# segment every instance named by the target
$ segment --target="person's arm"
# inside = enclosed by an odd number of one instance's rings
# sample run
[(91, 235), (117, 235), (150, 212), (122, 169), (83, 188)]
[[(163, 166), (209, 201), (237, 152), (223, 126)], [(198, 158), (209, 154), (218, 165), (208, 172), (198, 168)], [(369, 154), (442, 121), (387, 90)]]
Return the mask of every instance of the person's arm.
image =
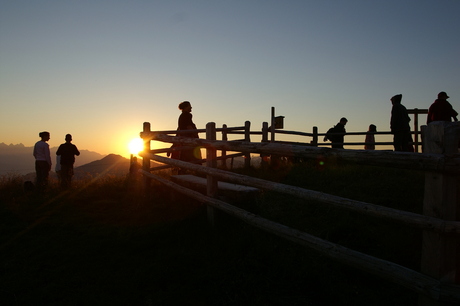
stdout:
[(452, 107), (452, 117), (456, 123), (458, 121), (457, 117), (458, 115), (457, 111), (455, 111)]
[(52, 163), (51, 160), (49, 145), (46, 145), (45, 149), (46, 151), (45, 150), (46, 156), (46, 158), (49, 165), (49, 170), (51, 170)]

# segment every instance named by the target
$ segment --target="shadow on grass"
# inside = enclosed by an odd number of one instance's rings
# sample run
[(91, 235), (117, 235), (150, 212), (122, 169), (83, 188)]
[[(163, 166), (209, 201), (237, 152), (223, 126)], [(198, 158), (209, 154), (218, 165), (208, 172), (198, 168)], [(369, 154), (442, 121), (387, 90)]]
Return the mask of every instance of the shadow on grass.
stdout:
[[(400, 287), (330, 261), (315, 253), (258, 230), (230, 217), (219, 214), (217, 225), (213, 230), (207, 224), (204, 205), (179, 196), (171, 201), (169, 191), (154, 183), (147, 193), (141, 193), (139, 185), (128, 180), (114, 178), (97, 184), (76, 186), (69, 192), (64, 193), (53, 187), (42, 197), (27, 195), (14, 182), (8, 185), (10, 193), (2, 193), (0, 212), (0, 300), (3, 305), (388, 305), (415, 305), (416, 295)], [(353, 240), (356, 234), (353, 227), (347, 229), (347, 220), (340, 214), (334, 215), (327, 225), (317, 222), (318, 229), (304, 224), (331, 213), (330, 208), (320, 208), (290, 201), (283, 203), (283, 209), (277, 208), (278, 198), (269, 196), (273, 200), (260, 203), (258, 209), (262, 214), (307, 230), (316, 231), (332, 240), (361, 245), (370, 243)], [(338, 222), (339, 215), (343, 218), (341, 227), (331, 226), (331, 222)], [(289, 181), (292, 174), (287, 173), (279, 179)]]

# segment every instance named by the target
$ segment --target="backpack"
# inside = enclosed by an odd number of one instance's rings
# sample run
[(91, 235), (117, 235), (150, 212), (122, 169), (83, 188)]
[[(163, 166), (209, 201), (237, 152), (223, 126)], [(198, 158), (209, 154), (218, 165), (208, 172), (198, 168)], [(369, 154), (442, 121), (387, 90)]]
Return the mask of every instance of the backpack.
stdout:
[(332, 142), (333, 140), (337, 135), (332, 135), (330, 134), (336, 133), (335, 128), (335, 126), (328, 129), (328, 132), (327, 130), (326, 134), (324, 138), (324, 141), (327, 141), (328, 140)]

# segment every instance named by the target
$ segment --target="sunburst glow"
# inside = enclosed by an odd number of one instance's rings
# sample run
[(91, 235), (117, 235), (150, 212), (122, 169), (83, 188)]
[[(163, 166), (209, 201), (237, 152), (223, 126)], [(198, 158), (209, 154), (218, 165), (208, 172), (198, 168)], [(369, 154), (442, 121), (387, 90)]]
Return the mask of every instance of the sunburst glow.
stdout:
[(140, 138), (136, 138), (131, 140), (128, 146), (131, 154), (137, 154), (143, 150), (143, 140)]

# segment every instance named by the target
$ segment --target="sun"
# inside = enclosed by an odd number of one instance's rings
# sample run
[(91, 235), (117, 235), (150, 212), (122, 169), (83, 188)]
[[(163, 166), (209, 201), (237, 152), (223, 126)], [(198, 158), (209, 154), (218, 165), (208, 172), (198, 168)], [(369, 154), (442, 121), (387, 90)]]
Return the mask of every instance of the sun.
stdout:
[(140, 152), (143, 151), (143, 140), (140, 138), (135, 138), (130, 141), (128, 146), (129, 148), (130, 153), (136, 155)]

